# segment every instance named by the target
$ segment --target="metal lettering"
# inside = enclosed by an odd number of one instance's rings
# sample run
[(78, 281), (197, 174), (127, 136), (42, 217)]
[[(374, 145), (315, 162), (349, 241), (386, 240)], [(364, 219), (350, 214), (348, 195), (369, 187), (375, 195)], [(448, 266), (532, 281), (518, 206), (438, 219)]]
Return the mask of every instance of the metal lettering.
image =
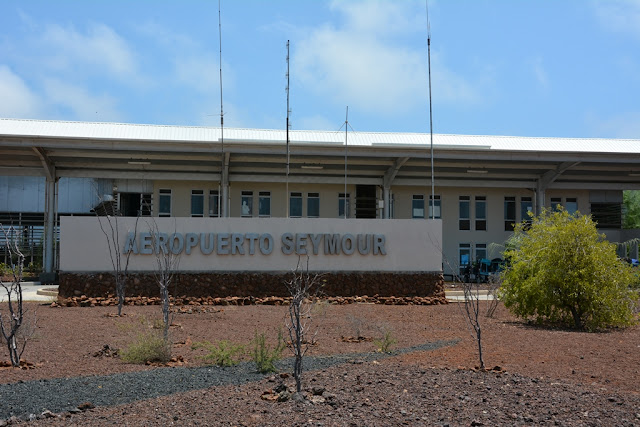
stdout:
[(201, 233), (200, 238), (200, 249), (203, 254), (208, 255), (212, 253), (214, 249), (215, 245), (215, 233)]
[(229, 234), (227, 233), (218, 233), (217, 238), (217, 253), (220, 255), (228, 255), (229, 253)]
[(198, 244), (198, 238), (199, 238), (198, 234), (194, 233), (187, 233), (186, 236), (186, 242), (185, 251), (188, 256), (191, 252), (192, 248), (197, 246)]
[[(355, 239), (353, 235), (351, 234), (346, 234), (342, 237), (341, 242), (342, 250), (344, 254), (349, 255), (353, 254), (356, 248), (356, 244), (354, 243)], [(346, 243), (349, 242), (348, 244)]]
[(269, 255), (273, 251), (274, 243), (273, 238), (270, 234), (266, 233), (268, 234), (262, 234), (260, 237), (259, 244), (260, 250), (263, 255)]
[(309, 234), (311, 241), (314, 255), (318, 255), (323, 235), (321, 234)]
[(371, 234), (358, 234), (358, 243), (357, 241), (358, 252), (362, 255), (368, 255), (371, 251)]
[(171, 235), (169, 239), (171, 252), (175, 255), (179, 255), (184, 249), (184, 238), (182, 234), (183, 233), (175, 233)]
[(254, 256), (255, 252), (255, 243), (257, 239), (258, 241), (259, 235), (255, 233), (248, 233), (244, 236), (249, 242), (249, 254)]
[(374, 237), (374, 241), (373, 254), (376, 255), (380, 254), (381, 255), (386, 255), (385, 244), (385, 235), (375, 234)]
[(245, 251), (243, 247), (244, 235), (240, 233), (232, 233), (231, 240), (231, 254), (234, 255), (237, 253), (241, 254), (239, 255), (244, 255)]
[(307, 241), (307, 235), (305, 234), (296, 234), (295, 238), (296, 238), (295, 252), (299, 255), (306, 255), (307, 253), (306, 245)]
[(284, 254), (288, 255), (292, 253), (293, 253), (294, 249), (293, 236), (291, 233), (284, 233), (281, 239), (282, 243), (282, 247), (281, 249)]

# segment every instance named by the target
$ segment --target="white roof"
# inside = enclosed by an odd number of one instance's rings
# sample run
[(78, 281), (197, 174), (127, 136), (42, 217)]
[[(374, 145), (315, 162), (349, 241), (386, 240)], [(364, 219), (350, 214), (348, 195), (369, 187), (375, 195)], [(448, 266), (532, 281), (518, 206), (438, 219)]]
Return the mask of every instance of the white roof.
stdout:
[[(8, 119), (0, 119), (0, 137), (53, 138), (68, 139), (121, 140), (158, 141), (206, 143), (219, 142), (222, 131), (217, 127), (204, 127), (93, 122), (77, 122), (42, 120)], [(621, 153), (640, 154), (640, 139), (547, 138), (540, 137), (489, 136), (467, 135), (433, 134), (435, 149), (564, 152), (593, 153)], [(429, 133), (421, 133), (349, 132), (347, 140), (348, 145), (361, 146), (425, 147), (430, 144)], [(224, 128), (224, 141), (230, 143), (285, 143), (285, 130), (276, 130)], [(290, 130), (290, 143), (309, 143), (335, 145), (345, 144), (345, 131), (314, 131)]]

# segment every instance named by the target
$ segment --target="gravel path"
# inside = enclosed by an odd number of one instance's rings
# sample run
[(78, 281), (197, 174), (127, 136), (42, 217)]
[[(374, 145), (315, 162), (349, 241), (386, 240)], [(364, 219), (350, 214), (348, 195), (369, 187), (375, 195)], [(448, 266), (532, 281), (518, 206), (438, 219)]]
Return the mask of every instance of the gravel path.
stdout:
[[(212, 366), (193, 368), (180, 367), (155, 369), (148, 371), (123, 373), (101, 376), (77, 377), (21, 382), (10, 384), (0, 384), (0, 420), (15, 416), (22, 418), (28, 418), (30, 414), (39, 414), (46, 410), (56, 413), (75, 410), (79, 405), (88, 402), (95, 406), (112, 406), (183, 392), (208, 388), (213, 386), (236, 385), (262, 380), (267, 375), (256, 373), (254, 362), (243, 362), (232, 367), (223, 368)], [(428, 351), (457, 344), (458, 340), (440, 341), (399, 349), (389, 353), (356, 353), (326, 356), (307, 356), (304, 360), (304, 371), (315, 371), (346, 363), (362, 363), (419, 351)], [(276, 365), (280, 372), (292, 372), (293, 358), (286, 358)]]

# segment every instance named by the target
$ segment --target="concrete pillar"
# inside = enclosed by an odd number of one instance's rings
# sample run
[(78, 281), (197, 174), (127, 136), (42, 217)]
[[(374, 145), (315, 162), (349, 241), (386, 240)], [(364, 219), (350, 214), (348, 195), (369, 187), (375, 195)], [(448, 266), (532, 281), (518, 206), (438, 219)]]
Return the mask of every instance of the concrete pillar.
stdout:
[(389, 219), (390, 211), (390, 188), (384, 185), (383, 190), (383, 199), (384, 203), (383, 210), (383, 218), (385, 219)]
[(55, 281), (55, 272), (54, 268), (55, 262), (54, 252), (55, 240), (55, 219), (56, 193), (55, 189), (56, 185), (55, 179), (51, 179), (47, 176), (45, 190), (45, 228), (44, 243), (43, 266), (44, 271), (40, 278), (40, 282), (50, 283)]
[(229, 190), (228, 192), (229, 187), (227, 183), (223, 182), (222, 186), (221, 199), (221, 217), (228, 217), (229, 215), (229, 211), (228, 207), (229, 203)]
[(541, 180), (538, 180), (536, 188), (536, 194), (535, 213), (536, 215), (540, 215), (545, 205), (545, 189), (542, 185), (540, 181)]

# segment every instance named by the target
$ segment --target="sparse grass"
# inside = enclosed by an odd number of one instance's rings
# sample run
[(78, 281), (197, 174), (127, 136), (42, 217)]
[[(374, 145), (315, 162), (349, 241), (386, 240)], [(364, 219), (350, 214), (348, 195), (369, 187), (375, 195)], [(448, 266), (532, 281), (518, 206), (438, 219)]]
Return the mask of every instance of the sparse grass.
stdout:
[(239, 344), (233, 344), (226, 340), (221, 340), (216, 343), (212, 343), (208, 341), (197, 342), (192, 345), (192, 349), (197, 349), (202, 348), (206, 349), (208, 353), (199, 357), (204, 360), (215, 365), (224, 367), (236, 365), (240, 360), (236, 356), (244, 354), (244, 346)]
[(252, 358), (256, 365), (259, 373), (277, 372), (274, 363), (281, 359), (283, 350), (287, 347), (284, 341), (283, 336), (281, 331), (278, 332), (277, 345), (272, 348), (267, 345), (265, 335), (264, 333), (258, 334), (256, 330), (253, 345), (253, 351)]
[(154, 331), (146, 331), (148, 332), (138, 334), (137, 338), (124, 349), (121, 354), (121, 358), (126, 362), (131, 363), (142, 364), (150, 362), (157, 362), (164, 363), (171, 359), (171, 348), (169, 342), (164, 340), (161, 334)]

